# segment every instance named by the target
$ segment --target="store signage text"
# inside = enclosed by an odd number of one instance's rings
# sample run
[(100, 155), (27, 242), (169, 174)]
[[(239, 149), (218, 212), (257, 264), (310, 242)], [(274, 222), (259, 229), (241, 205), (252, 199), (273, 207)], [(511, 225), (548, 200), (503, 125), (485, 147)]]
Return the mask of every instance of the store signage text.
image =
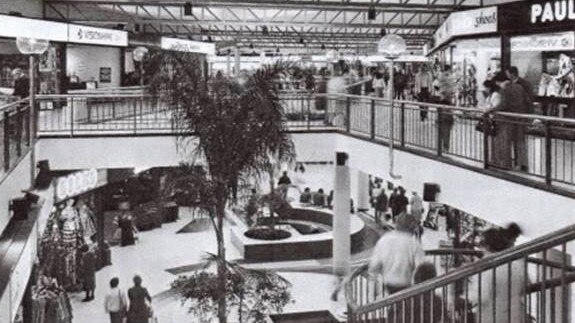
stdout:
[(123, 31), (101, 28), (70, 24), (68, 32), (68, 41), (78, 43), (93, 44), (117, 46), (127, 46), (128, 42), (128, 37), (127, 32)]
[(511, 42), (511, 50), (514, 51), (566, 51), (575, 50), (575, 34), (572, 32), (566, 32), (564, 33), (558, 33), (541, 35), (512, 37)]
[(170, 50), (184, 52), (197, 53), (209, 55), (215, 55), (215, 44), (196, 41), (187, 40), (174, 38), (162, 37), (161, 40), (161, 48), (166, 50)]
[(98, 171), (95, 169), (89, 169), (91, 170), (82, 171), (74, 173), (58, 179), (56, 183), (56, 199), (60, 201), (73, 196), (79, 195), (97, 187), (98, 185)]
[(559, 22), (567, 20), (575, 20), (575, 0), (558, 0), (554, 1), (546, 2), (539, 4), (531, 4), (531, 23), (544, 23)]
[(497, 32), (498, 16), (498, 10), (496, 6), (483, 8), (452, 13), (438, 29), (433, 37), (434, 47), (440, 46), (453, 37), (459, 36), (479, 34)]
[(486, 15), (485, 16), (483, 11), (479, 12), (479, 16), (475, 18), (475, 22), (474, 27), (478, 27), (482, 25), (487, 25), (496, 24), (497, 22), (497, 12), (495, 11)]

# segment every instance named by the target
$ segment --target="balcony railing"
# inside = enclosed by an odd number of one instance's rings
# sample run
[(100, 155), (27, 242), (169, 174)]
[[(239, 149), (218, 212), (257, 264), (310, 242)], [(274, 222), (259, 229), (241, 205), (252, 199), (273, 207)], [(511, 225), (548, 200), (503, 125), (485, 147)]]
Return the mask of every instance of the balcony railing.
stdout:
[(571, 316), (573, 285), (575, 281), (575, 269), (571, 264), (569, 253), (573, 251), (575, 236), (575, 226), (571, 226), (502, 252), (486, 256), (482, 259), (391, 295), (382, 294), (382, 287), (374, 283), (367, 274), (365, 265), (353, 272), (345, 287), (349, 322), (486, 322), (509, 323), (552, 322), (571, 322)]
[(2, 146), (2, 153), (0, 156), (0, 178), (14, 167), (20, 158), (24, 156), (30, 148), (33, 139), (30, 135), (30, 103), (28, 99), (18, 100), (0, 107), (0, 142)]
[[(485, 119), (482, 112), (476, 109), (407, 101), (396, 101), (392, 110), (388, 100), (380, 98), (348, 95), (312, 95), (304, 91), (281, 92), (280, 97), (284, 105), (286, 122), (291, 130), (326, 130), (337, 131), (388, 145), (392, 136), (394, 146), (412, 152), (477, 169), (491, 169), (513, 177), (520, 181), (570, 189), (575, 185), (575, 120), (542, 116), (505, 113), (494, 113), (491, 118)], [(39, 136), (113, 135), (122, 134), (137, 135), (175, 132), (171, 120), (171, 106), (147, 95), (122, 94), (118, 95), (50, 95), (38, 97), (39, 107), (48, 108), (39, 110), (38, 126)], [(497, 135), (477, 131), (479, 123), (495, 126)], [(391, 137), (389, 123), (393, 109), (394, 132)]]

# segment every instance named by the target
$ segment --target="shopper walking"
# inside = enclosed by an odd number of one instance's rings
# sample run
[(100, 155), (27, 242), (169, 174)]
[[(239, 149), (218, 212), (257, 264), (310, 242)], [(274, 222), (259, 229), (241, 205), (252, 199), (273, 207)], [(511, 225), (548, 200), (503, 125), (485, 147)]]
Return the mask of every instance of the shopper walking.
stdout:
[[(432, 80), (431, 75), (426, 66), (422, 65), (415, 77), (415, 89), (417, 96), (418, 101), (423, 102), (429, 102), (430, 96), (430, 92), (429, 90), (431, 86)], [(427, 120), (428, 108), (424, 106), (420, 106), (420, 120), (423, 121)]]
[[(439, 141), (441, 141), (437, 144), (442, 146), (443, 151), (448, 152), (450, 148), (450, 143), (452, 130), (454, 125), (454, 118), (453, 111), (446, 108), (438, 108), (439, 137)], [(444, 83), (444, 87), (440, 87), (437, 98), (435, 103), (445, 105), (451, 105), (452, 101), (451, 94), (452, 94), (451, 90), (447, 89)]]
[(30, 83), (29, 79), (21, 68), (17, 68), (12, 71), (12, 75), (14, 79), (14, 89), (12, 95), (18, 97), (19, 99), (23, 99), (28, 97), (30, 93)]
[(421, 243), (413, 234), (414, 227), (416, 226), (416, 221), (410, 214), (404, 214), (397, 218), (396, 229), (387, 233), (380, 238), (375, 247), (370, 261), (368, 271), (372, 277), (376, 278), (382, 277), (385, 289), (388, 294), (392, 294), (408, 287), (411, 286), (413, 274), (415, 270), (424, 260), (424, 254)]
[(127, 311), (127, 302), (125, 293), (118, 287), (119, 283), (119, 279), (115, 277), (110, 280), (110, 290), (106, 294), (104, 303), (105, 311), (109, 314), (110, 318), (110, 323), (123, 323), (123, 321)]
[(133, 218), (129, 210), (124, 209), (120, 211), (123, 212), (117, 217), (116, 221), (118, 226), (120, 230), (120, 242), (121, 246), (126, 246), (135, 244), (134, 227)]
[(282, 196), (284, 200), (287, 199), (287, 194), (289, 187), (292, 183), (292, 182), (288, 175), (287, 176), (287, 171), (284, 171), (278, 181), (278, 185)]
[(373, 83), (373, 87), (375, 91), (375, 96), (380, 98), (384, 98), (385, 88), (385, 81), (383, 75), (378, 70), (374, 75)]
[(375, 208), (375, 217), (376, 223), (380, 224), (383, 217), (384, 217), (388, 207), (388, 198), (386, 194), (384, 189), (381, 189), (378, 196), (376, 197)]
[(80, 279), (84, 290), (87, 296), (81, 301), (86, 302), (90, 301), (94, 299), (95, 281), (96, 263), (96, 259), (95, 254), (92, 248), (88, 244), (84, 244), (80, 249), (81, 254)]
[(398, 191), (397, 195), (394, 198), (391, 204), (393, 221), (395, 222), (397, 218), (402, 212), (406, 212), (409, 201), (407, 197), (405, 195), (405, 190), (400, 186), (397, 191)]
[(142, 287), (142, 278), (138, 275), (133, 277), (134, 286), (128, 290), (129, 305), (129, 309), (127, 315), (127, 323), (148, 323), (149, 319), (151, 315), (151, 302), (152, 300), (146, 288)]

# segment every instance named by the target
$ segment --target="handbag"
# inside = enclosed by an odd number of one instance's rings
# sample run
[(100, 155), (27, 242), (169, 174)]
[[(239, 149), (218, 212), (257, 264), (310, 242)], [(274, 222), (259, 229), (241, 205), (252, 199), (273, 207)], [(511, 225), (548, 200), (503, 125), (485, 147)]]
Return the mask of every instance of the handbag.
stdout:
[(480, 119), (475, 128), (476, 131), (483, 132), (490, 136), (496, 136), (497, 134), (497, 127), (494, 121), (489, 117), (485, 117), (481, 119)]

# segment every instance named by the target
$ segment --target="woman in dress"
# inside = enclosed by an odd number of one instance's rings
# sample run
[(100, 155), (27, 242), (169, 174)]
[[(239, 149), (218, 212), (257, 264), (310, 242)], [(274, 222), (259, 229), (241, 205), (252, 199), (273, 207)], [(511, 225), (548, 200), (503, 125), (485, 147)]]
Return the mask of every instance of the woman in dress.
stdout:
[(129, 308), (127, 316), (127, 323), (148, 323), (149, 319), (151, 315), (150, 306), (152, 300), (146, 288), (141, 286), (142, 282), (142, 278), (138, 275), (133, 277), (134, 286), (128, 290)]

